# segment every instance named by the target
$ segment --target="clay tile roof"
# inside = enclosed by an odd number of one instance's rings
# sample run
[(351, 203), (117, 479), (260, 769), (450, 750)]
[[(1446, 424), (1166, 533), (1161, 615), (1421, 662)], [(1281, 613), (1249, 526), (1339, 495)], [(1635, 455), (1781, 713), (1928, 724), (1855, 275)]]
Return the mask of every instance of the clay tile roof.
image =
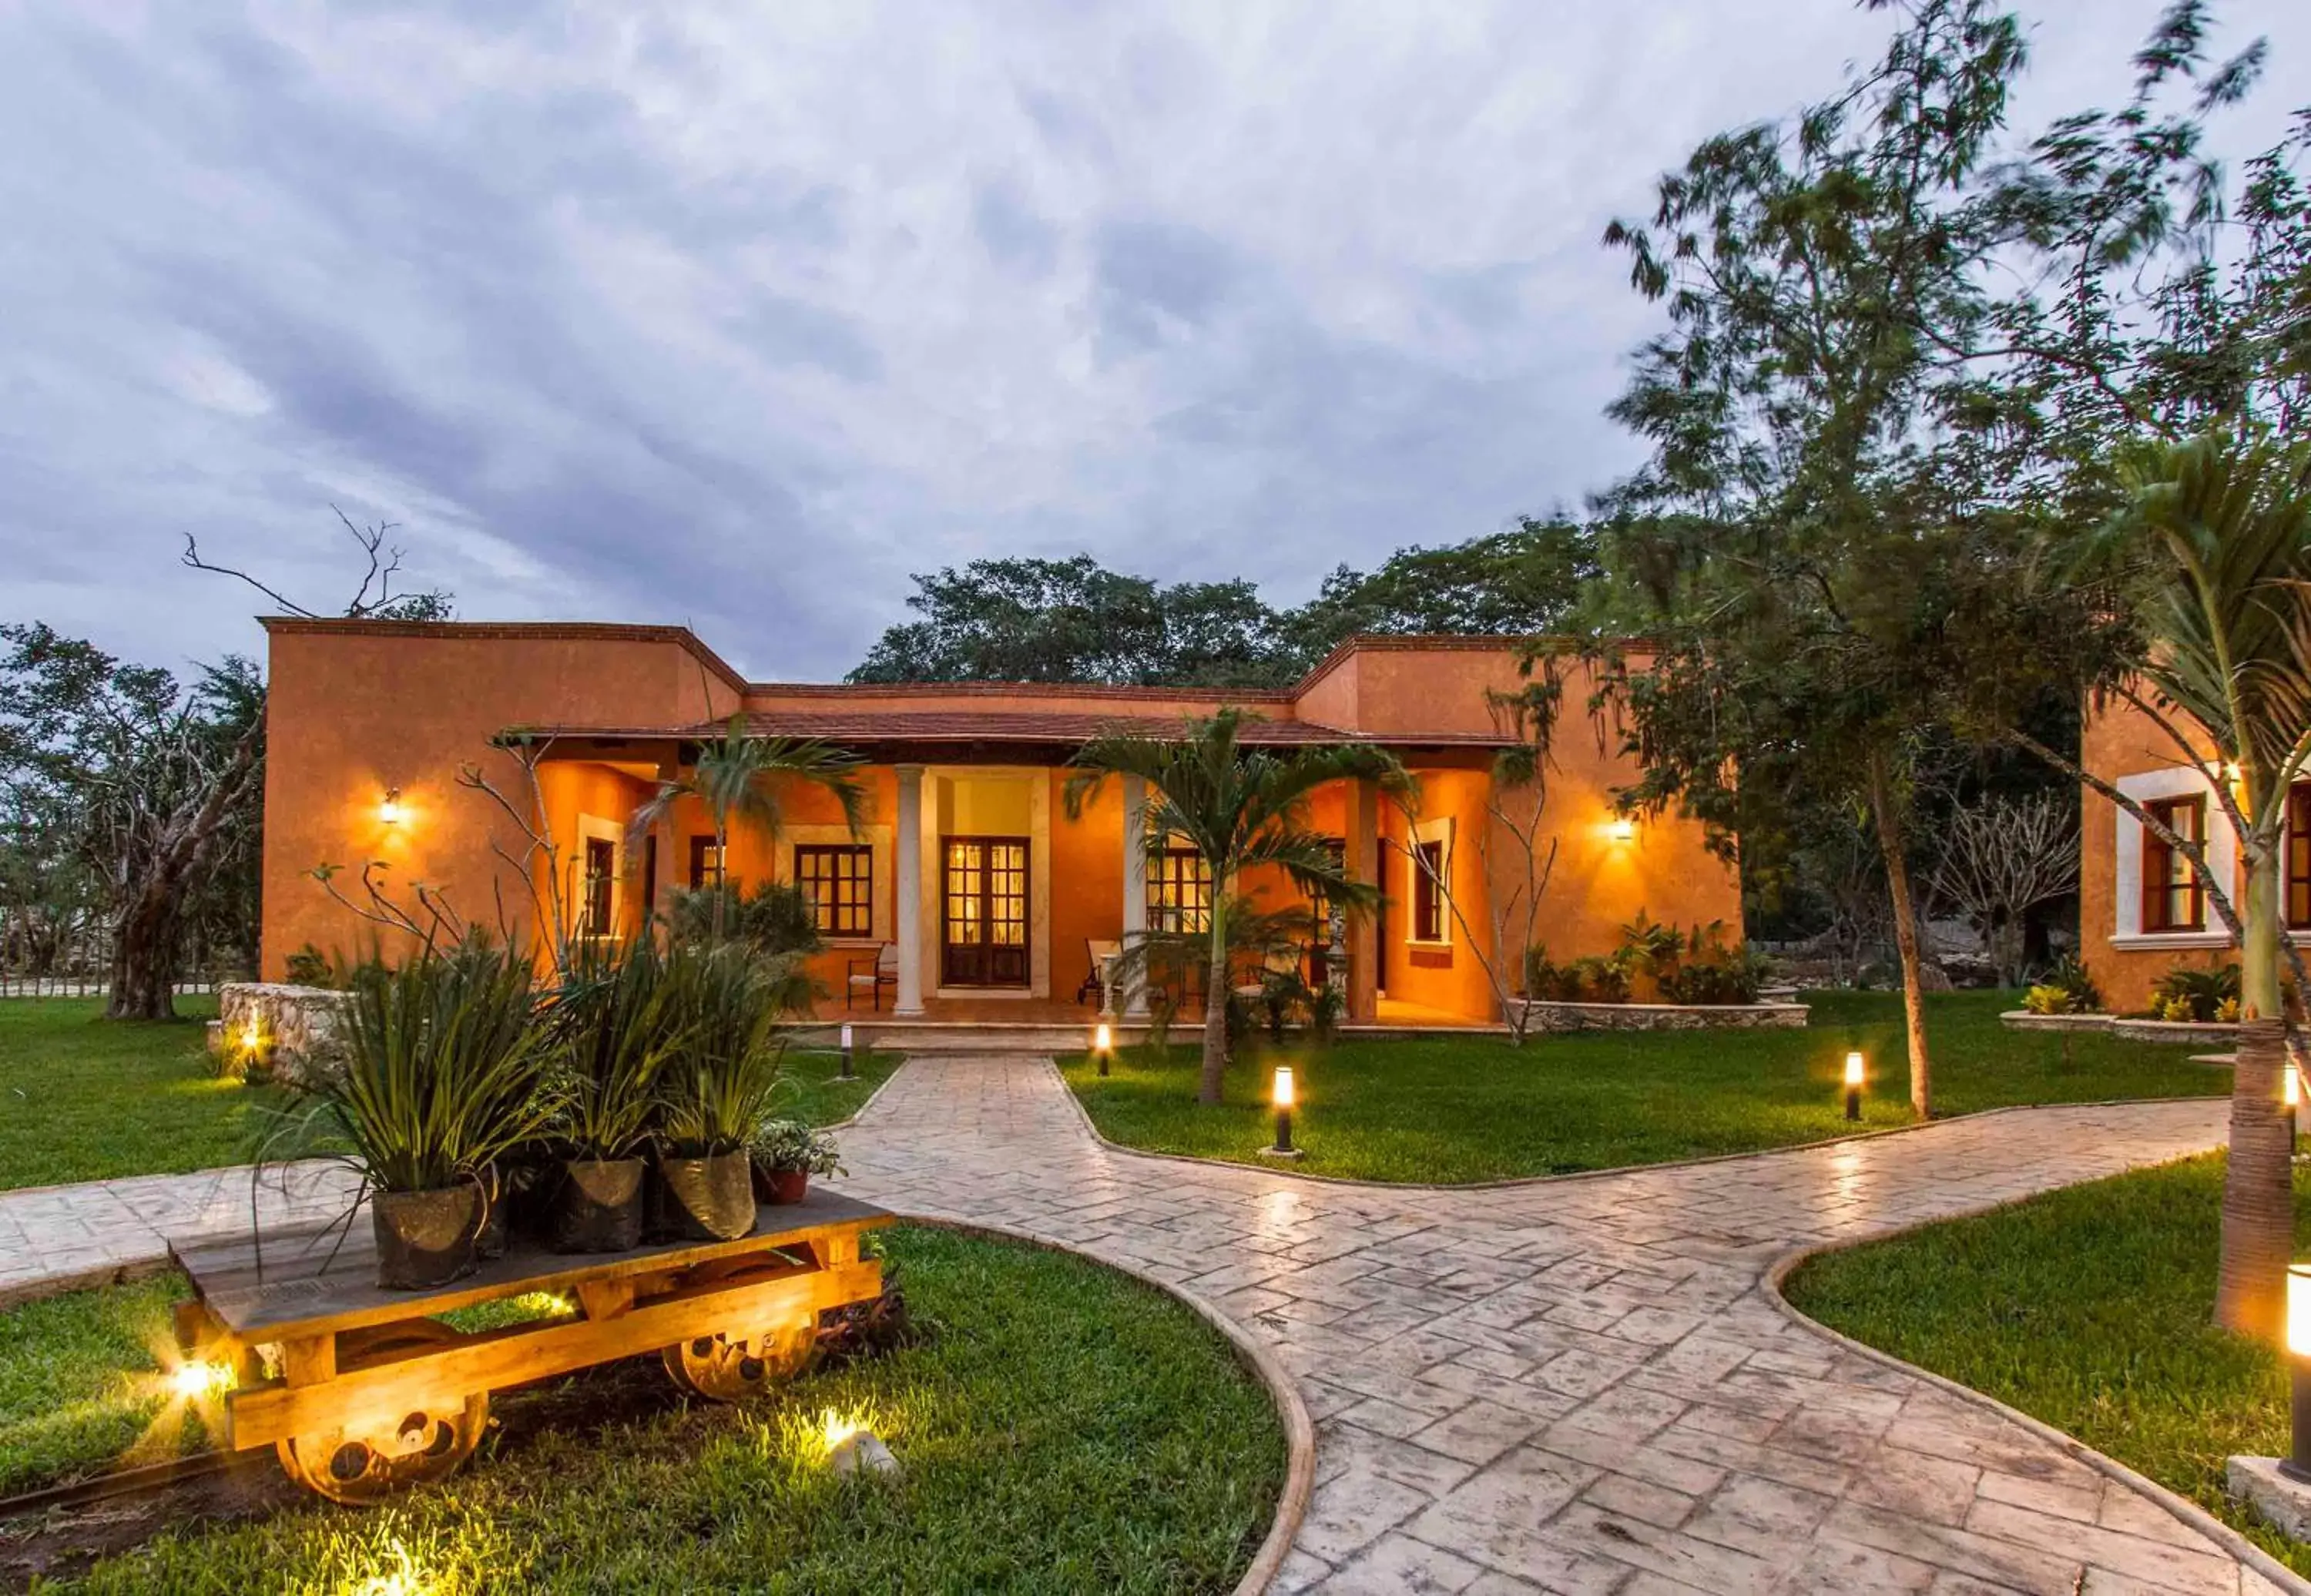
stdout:
[[(1121, 715), (1052, 711), (801, 711), (781, 709), (751, 711), (745, 716), (746, 728), (752, 735), (817, 738), (833, 742), (990, 742), (1078, 744), (1112, 732), (1134, 732), (1160, 737), (1179, 735), (1186, 718), (1179, 715)], [(1247, 745), (1305, 745), (1370, 740), (1357, 734), (1306, 721), (1245, 719), (1238, 737)], [(685, 729), (685, 737), (708, 737), (721, 734), (728, 722), (705, 722)]]

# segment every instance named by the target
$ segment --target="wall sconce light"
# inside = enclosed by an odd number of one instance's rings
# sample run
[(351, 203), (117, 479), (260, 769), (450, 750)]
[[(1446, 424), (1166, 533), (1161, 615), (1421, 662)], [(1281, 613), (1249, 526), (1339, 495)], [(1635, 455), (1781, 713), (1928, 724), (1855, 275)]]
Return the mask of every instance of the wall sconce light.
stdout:
[(1294, 1069), (1290, 1065), (1278, 1065), (1275, 1070), (1271, 1095), (1275, 1115), (1275, 1144), (1262, 1151), (1263, 1156), (1295, 1159), (1303, 1156), (1301, 1150), (1295, 1147), (1292, 1138), (1293, 1115), (1296, 1102), (1296, 1086)]
[(1863, 1054), (1857, 1050), (1846, 1054), (1844, 1069), (1844, 1081), (1845, 1088), (1844, 1118), (1849, 1121), (1860, 1121), (1862, 1095), (1865, 1077), (1865, 1062)]
[(2299, 1130), (2301, 1097), (2301, 1075), (2298, 1064), (2290, 1057), (2282, 1067), (2282, 1095), (2289, 1122), (2290, 1147), (2292, 1151)]
[(1635, 824), (1633, 819), (1626, 815), (1619, 815), (1610, 822), (1608, 832), (1614, 842), (1633, 842), (1635, 835)]
[(840, 1033), (840, 1079), (850, 1080), (854, 1078), (854, 1034), (852, 1024), (846, 1022), (842, 1025)]
[(2290, 1373), (2291, 1396), (2291, 1429), (2289, 1455), (2278, 1462), (2279, 1472), (2296, 1482), (2311, 1483), (2311, 1264), (2291, 1263), (2287, 1277), (2285, 1339)]
[(1094, 1043), (1097, 1075), (1103, 1079), (1109, 1077), (1112, 1043), (1112, 1029), (1108, 1023), (1101, 1022), (1095, 1027)]
[(388, 786), (378, 809), (378, 817), (382, 825), (396, 826), (402, 824), (406, 818), (407, 811), (401, 799), (401, 789), (397, 786)]

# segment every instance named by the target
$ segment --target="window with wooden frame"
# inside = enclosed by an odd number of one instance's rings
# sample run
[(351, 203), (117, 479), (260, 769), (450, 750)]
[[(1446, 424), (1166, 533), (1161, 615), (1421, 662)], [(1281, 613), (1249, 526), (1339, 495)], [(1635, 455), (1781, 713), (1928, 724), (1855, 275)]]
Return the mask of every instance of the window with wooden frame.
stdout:
[(2285, 859), (2285, 897), (2286, 924), (2289, 929), (2311, 929), (2311, 781), (2298, 781), (2289, 787)]
[(1440, 943), (1446, 940), (1446, 906), (1444, 886), (1450, 859), (1445, 842), (1442, 839), (1416, 842), (1407, 855), (1411, 874), (1412, 938), (1416, 942)]
[(722, 850), (717, 847), (712, 834), (693, 835), (689, 840), (687, 880), (690, 890), (700, 890), (711, 883), (719, 884), (722, 876)]
[[(2144, 932), (2202, 931), (2205, 929), (2204, 889), (2188, 857), (2147, 827), (2142, 832), (2141, 887), (2142, 894), (2141, 925)], [(2180, 839), (2204, 845), (2207, 798), (2200, 795), (2151, 801), (2143, 806), (2148, 814)]]
[(1199, 933), (1209, 930), (1212, 899), (1212, 880), (1209, 863), (1199, 850), (1191, 849), (1166, 849), (1151, 851), (1147, 858), (1147, 911), (1148, 929), (1160, 932)]
[(793, 850), (795, 879), (809, 902), (815, 928), (821, 935), (840, 938), (867, 938), (872, 935), (872, 848), (863, 844), (797, 844)]

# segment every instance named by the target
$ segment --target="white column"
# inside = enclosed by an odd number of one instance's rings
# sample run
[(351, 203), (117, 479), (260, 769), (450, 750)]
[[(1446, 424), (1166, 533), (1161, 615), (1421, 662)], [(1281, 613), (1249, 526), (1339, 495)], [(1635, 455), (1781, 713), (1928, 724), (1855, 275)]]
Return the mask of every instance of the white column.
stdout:
[[(1122, 921), (1120, 940), (1128, 948), (1140, 941), (1147, 924), (1146, 813), (1147, 798), (1145, 780), (1134, 774), (1122, 778), (1123, 807)], [(1134, 962), (1125, 979), (1124, 1015), (1127, 1019), (1145, 1019), (1148, 1013), (1144, 967)]]
[(903, 1016), (920, 1016), (924, 1012), (921, 974), (921, 802), (923, 767), (917, 765), (895, 766), (898, 798), (895, 839), (896, 939), (898, 974), (894, 1012)]

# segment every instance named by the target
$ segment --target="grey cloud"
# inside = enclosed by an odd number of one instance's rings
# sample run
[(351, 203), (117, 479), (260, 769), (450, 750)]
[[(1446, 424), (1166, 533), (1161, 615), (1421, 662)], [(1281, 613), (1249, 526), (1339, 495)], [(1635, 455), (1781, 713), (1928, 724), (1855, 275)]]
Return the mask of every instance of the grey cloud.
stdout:
[(981, 184), (974, 197), (973, 220), (978, 237), (996, 258), (1038, 277), (1051, 271), (1058, 261), (1060, 229), (1033, 210), (1010, 182), (998, 181)]

